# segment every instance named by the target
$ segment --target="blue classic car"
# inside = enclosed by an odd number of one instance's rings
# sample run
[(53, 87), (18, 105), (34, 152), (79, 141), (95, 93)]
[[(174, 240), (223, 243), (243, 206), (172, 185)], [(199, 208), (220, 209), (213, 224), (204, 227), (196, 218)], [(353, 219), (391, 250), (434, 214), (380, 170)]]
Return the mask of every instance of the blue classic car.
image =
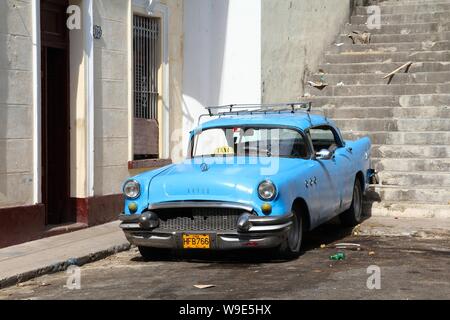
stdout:
[(120, 215), (121, 226), (128, 240), (138, 247), (143, 257), (148, 259), (166, 249), (208, 249), (277, 248), (285, 257), (294, 257), (299, 254), (304, 233), (339, 215), (343, 224), (349, 226), (357, 225), (362, 219), (362, 200), (373, 172), (370, 168), (370, 157), (371, 143), (368, 137), (354, 141), (345, 141), (332, 121), (323, 116), (311, 114), (311, 103), (256, 106), (246, 105), (234, 105), (223, 107), (212, 107), (208, 109), (211, 120), (203, 123), (190, 133), (189, 155), (183, 162), (143, 173), (124, 182), (125, 205), (124, 213)]

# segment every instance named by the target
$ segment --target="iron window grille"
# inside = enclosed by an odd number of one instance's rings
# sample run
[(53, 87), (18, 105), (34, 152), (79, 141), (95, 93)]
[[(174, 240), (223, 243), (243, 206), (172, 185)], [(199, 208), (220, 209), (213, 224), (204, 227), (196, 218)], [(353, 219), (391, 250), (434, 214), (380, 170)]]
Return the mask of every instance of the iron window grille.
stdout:
[(133, 26), (134, 84), (134, 114), (135, 118), (148, 119), (152, 119), (157, 120), (158, 116), (158, 99), (159, 95), (158, 88), (159, 50), (160, 36), (159, 18), (145, 17), (134, 15), (133, 20)]

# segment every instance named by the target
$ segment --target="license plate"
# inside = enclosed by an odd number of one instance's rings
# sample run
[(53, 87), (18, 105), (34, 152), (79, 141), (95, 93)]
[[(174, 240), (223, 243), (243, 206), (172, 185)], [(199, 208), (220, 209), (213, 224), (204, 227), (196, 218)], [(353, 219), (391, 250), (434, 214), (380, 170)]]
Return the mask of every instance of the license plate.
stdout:
[(210, 247), (210, 236), (208, 235), (204, 235), (192, 234), (186, 235), (187, 234), (183, 235), (183, 248), (186, 249), (209, 249)]

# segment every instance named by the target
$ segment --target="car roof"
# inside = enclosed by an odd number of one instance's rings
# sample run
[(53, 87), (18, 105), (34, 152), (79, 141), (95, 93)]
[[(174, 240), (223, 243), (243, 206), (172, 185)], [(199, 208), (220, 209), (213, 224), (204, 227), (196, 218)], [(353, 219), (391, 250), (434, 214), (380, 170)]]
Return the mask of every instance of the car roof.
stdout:
[(294, 127), (301, 130), (305, 130), (311, 127), (323, 125), (334, 125), (332, 121), (321, 115), (310, 114), (305, 112), (297, 112), (295, 113), (287, 112), (281, 113), (271, 113), (241, 114), (221, 116), (218, 118), (200, 124), (196, 130), (203, 130), (216, 127), (229, 126), (237, 126), (235, 127), (252, 125), (275, 126), (285, 126)]

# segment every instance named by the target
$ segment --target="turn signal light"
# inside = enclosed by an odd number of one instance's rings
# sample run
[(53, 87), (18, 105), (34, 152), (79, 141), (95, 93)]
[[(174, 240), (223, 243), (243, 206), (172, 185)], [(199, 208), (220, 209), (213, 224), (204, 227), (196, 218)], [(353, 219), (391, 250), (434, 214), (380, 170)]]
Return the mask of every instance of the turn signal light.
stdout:
[(264, 203), (263, 205), (262, 203), (261, 209), (263, 213), (267, 215), (271, 213), (272, 211), (272, 205), (268, 203)]

